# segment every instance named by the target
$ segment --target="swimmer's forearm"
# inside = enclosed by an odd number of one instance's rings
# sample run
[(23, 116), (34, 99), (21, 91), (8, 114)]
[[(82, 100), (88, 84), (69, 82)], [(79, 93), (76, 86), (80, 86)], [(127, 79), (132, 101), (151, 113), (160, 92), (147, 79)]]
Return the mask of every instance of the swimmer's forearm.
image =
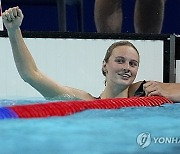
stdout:
[(166, 87), (167, 85), (167, 91), (168, 89), (169, 95), (167, 97), (171, 100), (175, 102), (176, 102), (180, 103), (180, 83), (163, 83)]
[(20, 28), (17, 29), (13, 31), (8, 31), (8, 34), (12, 49), (14, 58), (16, 65), (17, 68), (19, 73), (23, 79), (29, 78), (35, 70), (36, 72), (37, 70), (37, 68), (32, 56), (31, 55), (23, 39), (22, 34)]
[(148, 81), (143, 85), (143, 89), (144, 89), (147, 96), (152, 96), (156, 95), (163, 96), (175, 102), (180, 102), (180, 83), (164, 83), (156, 81)]

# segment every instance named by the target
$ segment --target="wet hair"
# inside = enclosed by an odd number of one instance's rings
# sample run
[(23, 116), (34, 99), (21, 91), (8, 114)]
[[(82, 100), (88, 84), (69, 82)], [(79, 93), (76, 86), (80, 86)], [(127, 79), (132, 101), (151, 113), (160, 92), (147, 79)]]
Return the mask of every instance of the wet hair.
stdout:
[[(131, 47), (137, 51), (137, 52), (139, 56), (139, 51), (137, 49), (131, 42), (127, 41), (119, 41), (114, 43), (108, 48), (103, 61), (107, 63), (109, 59), (110, 55), (111, 56), (114, 49), (119, 46), (127, 46)], [(102, 73), (105, 77), (106, 75), (106, 73), (104, 69), (102, 67)]]

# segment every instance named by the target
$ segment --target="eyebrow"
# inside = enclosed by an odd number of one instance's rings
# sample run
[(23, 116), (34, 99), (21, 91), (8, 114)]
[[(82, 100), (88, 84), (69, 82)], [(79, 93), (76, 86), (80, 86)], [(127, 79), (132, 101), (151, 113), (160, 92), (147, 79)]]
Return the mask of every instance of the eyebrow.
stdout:
[[(126, 58), (122, 56), (118, 56), (114, 58), (122, 58), (126, 59)], [(132, 59), (130, 59), (130, 61), (134, 61), (138, 63), (138, 64), (140, 63), (136, 60)]]

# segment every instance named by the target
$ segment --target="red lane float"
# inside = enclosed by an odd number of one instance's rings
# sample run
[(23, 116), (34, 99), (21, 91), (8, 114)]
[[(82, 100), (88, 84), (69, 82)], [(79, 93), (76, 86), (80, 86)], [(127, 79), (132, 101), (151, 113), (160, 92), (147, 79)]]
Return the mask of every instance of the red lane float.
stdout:
[[(158, 96), (152, 96), (150, 97), (142, 97), (122, 98), (103, 99), (99, 99), (91, 101), (84, 101), (80, 100), (70, 101), (60, 101), (43, 103), (35, 104), (21, 105), (11, 106), (3, 108), (0, 108), (3, 112), (1, 113), (0, 111), (0, 117), (7, 118), (37, 118), (43, 117), (58, 116), (64, 116), (68, 115), (88, 109), (118, 109), (124, 107), (130, 107), (151, 106), (157, 106), (161, 105), (165, 103), (174, 103), (168, 99), (164, 97)], [(5, 115), (1, 115), (4, 113), (9, 116), (7, 117)], [(10, 112), (11, 114), (14, 113), (12, 117), (10, 116)], [(7, 114), (7, 110), (9, 110), (8, 112)]]

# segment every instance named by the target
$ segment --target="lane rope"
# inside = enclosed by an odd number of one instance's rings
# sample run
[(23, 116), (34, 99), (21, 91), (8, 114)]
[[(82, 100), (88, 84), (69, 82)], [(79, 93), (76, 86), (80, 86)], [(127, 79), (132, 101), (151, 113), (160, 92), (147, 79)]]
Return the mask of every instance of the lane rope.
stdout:
[(19, 105), (3, 107), (0, 107), (0, 119), (19, 118), (38, 118), (54, 116), (65, 116), (73, 114), (77, 112), (83, 111), (89, 109), (118, 109), (126, 107), (131, 107), (152, 106), (159, 106), (166, 103), (173, 103), (172, 101), (164, 97), (158, 96), (151, 96), (149, 97), (140, 97), (122, 98), (102, 99), (100, 99), (89, 101), (76, 100), (72, 101), (61, 101), (49, 102), (33, 104)]

